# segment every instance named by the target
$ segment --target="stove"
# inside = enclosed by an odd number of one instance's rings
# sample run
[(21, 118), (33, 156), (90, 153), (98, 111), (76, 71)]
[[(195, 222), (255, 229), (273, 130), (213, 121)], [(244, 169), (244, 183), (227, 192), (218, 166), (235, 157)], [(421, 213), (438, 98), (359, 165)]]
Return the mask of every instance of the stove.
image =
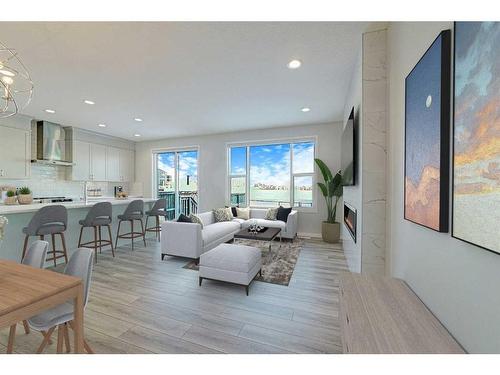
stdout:
[(69, 202), (73, 202), (73, 200), (72, 198), (62, 197), (38, 197), (33, 199), (33, 201), (36, 203), (58, 203)]

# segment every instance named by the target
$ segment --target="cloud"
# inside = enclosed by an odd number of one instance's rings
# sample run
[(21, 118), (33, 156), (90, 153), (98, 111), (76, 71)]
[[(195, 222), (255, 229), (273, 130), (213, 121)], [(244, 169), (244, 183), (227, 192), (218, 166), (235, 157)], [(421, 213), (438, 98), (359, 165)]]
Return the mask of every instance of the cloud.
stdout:
[(303, 145), (294, 145), (293, 152), (293, 173), (314, 173), (314, 146), (311, 144), (305, 144)]

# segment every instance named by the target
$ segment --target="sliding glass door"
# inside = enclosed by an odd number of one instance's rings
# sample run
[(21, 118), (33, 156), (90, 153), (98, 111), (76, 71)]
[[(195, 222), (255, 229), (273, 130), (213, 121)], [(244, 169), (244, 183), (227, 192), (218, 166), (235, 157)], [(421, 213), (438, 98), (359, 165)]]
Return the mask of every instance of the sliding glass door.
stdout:
[(181, 213), (188, 215), (192, 213), (196, 213), (198, 208), (198, 151), (194, 150), (189, 150), (185, 151), (177, 151), (156, 153), (156, 179), (157, 197), (167, 199), (167, 219), (172, 220)]

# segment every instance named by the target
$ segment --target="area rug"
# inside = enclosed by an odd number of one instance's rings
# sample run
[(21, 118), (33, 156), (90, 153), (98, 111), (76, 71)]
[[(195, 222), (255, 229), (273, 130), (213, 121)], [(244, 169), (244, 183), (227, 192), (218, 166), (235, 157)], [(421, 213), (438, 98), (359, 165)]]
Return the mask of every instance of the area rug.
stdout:
[[(279, 242), (273, 242), (272, 247), (272, 251), (269, 255), (268, 248), (269, 242), (250, 240), (238, 240), (237, 244), (257, 247), (262, 250), (262, 276), (257, 275), (255, 280), (280, 285), (288, 286), (303, 244), (303, 240), (296, 238), (293, 242), (283, 241), (280, 248)], [(198, 271), (198, 267), (193, 259), (182, 268)]]

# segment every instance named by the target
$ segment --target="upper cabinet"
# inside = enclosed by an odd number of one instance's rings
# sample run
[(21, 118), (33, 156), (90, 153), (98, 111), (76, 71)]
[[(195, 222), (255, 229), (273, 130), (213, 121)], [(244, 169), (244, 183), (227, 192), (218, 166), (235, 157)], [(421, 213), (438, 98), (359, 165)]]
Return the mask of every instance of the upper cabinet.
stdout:
[(130, 150), (75, 140), (73, 143), (73, 163), (71, 175), (71, 179), (75, 181), (118, 182), (132, 182), (134, 179), (134, 163), (135, 155), (133, 150)]
[(135, 152), (132, 150), (120, 149), (120, 177), (121, 177), (120, 181), (127, 182), (133, 182), (135, 173)]
[(106, 147), (106, 180), (112, 182), (122, 181), (121, 180), (120, 161), (121, 149), (114, 147)]
[(10, 127), (0, 126), (0, 178), (13, 179), (22, 179), (30, 177), (31, 143), (30, 131)]

